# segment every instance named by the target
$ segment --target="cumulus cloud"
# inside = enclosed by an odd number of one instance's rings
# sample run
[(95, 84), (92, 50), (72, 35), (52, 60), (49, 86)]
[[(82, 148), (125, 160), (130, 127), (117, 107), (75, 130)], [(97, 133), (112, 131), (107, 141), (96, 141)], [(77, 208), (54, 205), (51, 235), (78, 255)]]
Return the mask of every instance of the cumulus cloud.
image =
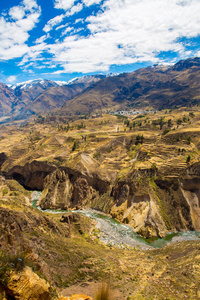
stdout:
[(90, 6), (96, 4), (98, 4), (102, 1), (100, 0), (85, 0), (83, 1), (86, 6)]
[[(158, 62), (158, 53), (170, 51), (179, 53), (180, 56), (184, 54), (185, 49), (183, 43), (179, 42), (179, 38), (183, 37), (190, 38), (194, 37), (200, 34), (200, 21), (199, 17), (200, 5), (200, 1), (196, 0), (187, 0), (183, 1), (175, 0), (168, 1), (164, 0), (106, 0), (103, 5), (102, 10), (99, 14), (87, 17), (88, 27), (91, 33), (88, 37), (75, 35), (68, 37), (62, 42), (50, 47), (50, 52), (54, 55), (55, 61), (62, 63), (65, 72), (80, 72), (107, 71), (112, 64), (117, 64), (119, 65), (145, 61)], [(85, 0), (84, 3), (89, 5), (100, 1)]]
[[(200, 35), (200, 20), (199, 16), (200, 6), (200, 0), (106, 0), (102, 1), (98, 0), (83, 0), (77, 4), (76, 0), (55, 0), (54, 5), (56, 9), (61, 9), (66, 12), (50, 20), (45, 26), (44, 31), (49, 32), (54, 30), (63, 29), (60, 35), (60, 41), (56, 35), (57, 40), (51, 44), (44, 43), (45, 38), (41, 38), (40, 48), (30, 47), (28, 51), (21, 64), (32, 61), (41, 61), (43, 53), (48, 53), (49, 57), (49, 61), (45, 61), (50, 67), (53, 64), (63, 67), (63, 71), (59, 71), (56, 73), (67, 72), (80, 72), (84, 73), (98, 71), (108, 71), (111, 65), (121, 65), (130, 64), (138, 62), (150, 62), (155, 63), (160, 62), (159, 55), (161, 53), (169, 51), (181, 58), (193, 54), (186, 47), (181, 38), (191, 39)], [(89, 11), (87, 7), (96, 4), (99, 12), (94, 12), (90, 15), (84, 15), (84, 13)], [(82, 22), (77, 23), (75, 13), (82, 11), (83, 14), (77, 16), (82, 18)], [(63, 24), (65, 19), (73, 15), (73, 21), (67, 20), (68, 24)], [(87, 29), (87, 35), (81, 32), (82, 28)], [(27, 32), (25, 32), (23, 40), (27, 40)], [(12, 18), (15, 18), (16, 13), (12, 12)], [(22, 48), (21, 52), (28, 50)], [(25, 44), (21, 42), (21, 46)]]
[(54, 2), (55, 8), (60, 9), (67, 10), (71, 8), (74, 4), (75, 0), (55, 0)]
[(28, 50), (28, 46), (26, 43), (29, 37), (29, 33), (28, 32), (34, 28), (39, 19), (41, 12), (40, 8), (37, 4), (35, 0), (25, 0), (19, 5), (11, 8), (7, 14), (0, 17), (0, 41), (1, 39), (0, 48), (0, 60), (8, 60), (14, 58), (23, 56)]
[(7, 79), (7, 83), (9, 83), (10, 84), (15, 82), (17, 78), (17, 76), (11, 75), (13, 76), (9, 76)]
[[(74, 2), (75, 4), (76, 0), (55, 0), (54, 3), (55, 8), (60, 9), (67, 10), (71, 9), (74, 5)], [(90, 6), (94, 4), (98, 4), (103, 0), (83, 0), (82, 3), (83, 3), (87, 6)]]

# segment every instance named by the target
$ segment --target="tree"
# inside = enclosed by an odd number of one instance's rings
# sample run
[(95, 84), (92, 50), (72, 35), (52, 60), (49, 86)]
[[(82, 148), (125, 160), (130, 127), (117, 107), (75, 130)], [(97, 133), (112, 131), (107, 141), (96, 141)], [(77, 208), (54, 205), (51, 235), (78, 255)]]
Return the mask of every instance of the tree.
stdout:
[(187, 163), (189, 163), (191, 159), (191, 156), (189, 154), (186, 160)]
[(75, 140), (74, 143), (72, 147), (72, 151), (75, 151), (77, 147), (77, 142)]

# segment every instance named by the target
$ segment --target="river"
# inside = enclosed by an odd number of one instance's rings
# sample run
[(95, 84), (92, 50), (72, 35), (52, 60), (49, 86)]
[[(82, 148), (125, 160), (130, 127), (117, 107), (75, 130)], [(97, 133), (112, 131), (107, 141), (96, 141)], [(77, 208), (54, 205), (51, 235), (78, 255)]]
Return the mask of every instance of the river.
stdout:
[[(168, 233), (164, 238), (160, 238), (156, 237), (154, 238), (146, 239), (135, 233), (133, 229), (129, 226), (118, 222), (114, 219), (102, 213), (92, 209), (84, 209), (82, 210), (73, 211), (75, 212), (86, 215), (86, 216), (95, 220), (96, 222), (96, 227), (99, 231), (98, 237), (101, 242), (106, 244), (110, 246), (116, 246), (120, 248), (129, 247), (133, 247), (141, 249), (149, 250), (155, 248), (160, 248), (170, 243), (170, 244), (187, 240), (198, 240), (200, 237), (200, 232), (193, 231), (189, 231), (173, 233)], [(39, 209), (44, 212), (55, 214), (60, 213), (64, 213), (67, 211), (61, 210), (43, 210), (37, 206), (37, 202), (42, 192), (33, 191), (31, 195), (32, 202), (32, 206)]]

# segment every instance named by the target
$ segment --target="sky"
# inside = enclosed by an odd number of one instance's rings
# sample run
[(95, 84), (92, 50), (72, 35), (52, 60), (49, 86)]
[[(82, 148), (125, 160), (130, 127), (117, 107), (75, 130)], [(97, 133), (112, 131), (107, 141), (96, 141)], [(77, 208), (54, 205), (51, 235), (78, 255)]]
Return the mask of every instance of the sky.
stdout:
[(130, 72), (142, 67), (157, 64), (170, 64), (189, 57), (200, 56), (200, 0), (25, 0), (21, 1), (13, 0), (0, 0), (0, 82), (11, 84), (39, 78), (55, 80), (67, 81), (75, 77), (86, 75)]

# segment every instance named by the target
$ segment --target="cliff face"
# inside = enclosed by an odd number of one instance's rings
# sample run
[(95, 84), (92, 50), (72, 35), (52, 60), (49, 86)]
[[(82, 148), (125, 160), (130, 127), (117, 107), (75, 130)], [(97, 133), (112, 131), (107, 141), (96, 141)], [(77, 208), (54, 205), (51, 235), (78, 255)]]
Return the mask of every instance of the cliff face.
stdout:
[(113, 188), (112, 194), (114, 198), (114, 205), (111, 210), (111, 215), (121, 222), (130, 224), (136, 232), (146, 237), (156, 236), (164, 236), (168, 230), (169, 231), (194, 230), (199, 231), (200, 227), (200, 193), (200, 174), (199, 170), (200, 164), (196, 163), (189, 168), (185, 169), (180, 177), (167, 177), (165, 178), (157, 171), (154, 176), (148, 177), (144, 175), (144, 172), (134, 170), (133, 172), (129, 174), (127, 179), (119, 181)]
[(29, 189), (34, 190), (34, 189), (38, 190), (42, 190), (44, 187), (44, 180), (47, 175), (53, 172), (56, 168), (56, 167), (52, 165), (47, 162), (45, 162), (33, 160), (32, 162), (28, 163), (27, 163), (23, 166), (19, 166), (17, 165), (8, 171), (6, 175), (8, 178), (12, 178), (16, 180), (23, 186), (24, 186)]
[(35, 161), (28, 163), (23, 167), (21, 166), (15, 167), (8, 172), (8, 176), (12, 176), (25, 186), (31, 189), (43, 190), (42, 195), (38, 203), (42, 209), (59, 209), (80, 208), (86, 206), (103, 209), (105, 211), (104, 205), (99, 204), (103, 195), (104, 202), (108, 204), (110, 208), (108, 212), (116, 219), (121, 222), (130, 225), (138, 233), (146, 237), (159, 236), (163, 236), (169, 231), (192, 230), (200, 230), (200, 207), (199, 203), (200, 191), (200, 164), (196, 163), (187, 168), (183, 169), (180, 176), (173, 176), (173, 170), (171, 170), (172, 176), (164, 176), (160, 171), (152, 169), (137, 170), (133, 167), (128, 174), (114, 183), (111, 176), (102, 169), (89, 155), (81, 154), (73, 165), (59, 167), (45, 162)]
[(22, 300), (54, 300), (92, 300), (92, 298), (88, 296), (81, 294), (72, 295), (71, 297), (62, 297), (64, 296), (59, 297), (56, 289), (51, 287), (49, 283), (44, 279), (41, 278), (28, 267), (27, 267), (22, 270), (18, 272), (14, 271), (10, 273), (6, 287), (0, 285), (0, 299), (5, 300), (15, 299)]
[(60, 208), (64, 209), (73, 208), (78, 208), (82, 207), (86, 205), (90, 205), (96, 197), (107, 192), (110, 186), (110, 181), (109, 172), (107, 173), (102, 169), (99, 166), (90, 156), (85, 154), (81, 154), (72, 165), (66, 166), (59, 168), (55, 171), (47, 176), (45, 179), (43, 192), (39, 202), (39, 204), (43, 209), (52, 208)]
[(7, 286), (6, 287), (4, 291), (2, 288), (2, 294), (4, 294), (4, 298), (7, 299), (15, 299), (34, 300), (38, 299), (45, 300), (51, 300), (53, 295), (53, 290), (47, 282), (43, 279), (42, 279), (29, 268), (28, 267), (19, 272), (12, 272), (9, 277)]
[[(93, 299), (84, 295), (76, 295), (69, 297), (61, 297), (57, 288), (59, 283), (57, 274), (62, 274), (66, 280), (70, 280), (69, 275), (74, 271), (74, 279), (78, 273), (79, 265), (72, 270), (71, 263), (73, 259), (73, 255), (68, 253), (67, 247), (70, 242), (69, 248), (73, 245), (73, 241), (69, 241), (69, 237), (73, 234), (78, 234), (80, 236), (90, 231), (90, 227), (94, 225), (85, 217), (73, 215), (69, 216), (70, 224), (66, 223), (64, 217), (62, 222), (51, 218), (30, 206), (29, 200), (31, 194), (13, 180), (7, 180), (0, 176), (0, 299), (5, 300), (17, 299), (20, 300), (59, 300), (63, 299), (70, 300), (74, 299), (78, 300)], [(64, 264), (59, 263), (65, 255)], [(75, 249), (80, 249), (75, 245)], [(75, 253), (77, 262), (77, 255)]]
[(86, 206), (90, 206), (99, 208), (97, 204), (102, 194), (106, 198), (105, 202), (110, 204), (111, 208), (109, 212), (114, 218), (123, 223), (128, 224), (138, 233), (146, 237), (158, 236), (162, 237), (169, 231), (192, 230), (200, 230), (200, 207), (199, 203), (200, 191), (200, 165), (197, 163), (189, 168), (186, 168), (180, 177), (165, 177), (157, 171), (149, 169), (140, 171), (134, 169), (122, 180), (118, 180), (114, 185), (110, 180), (110, 183), (105, 179), (104, 185), (102, 179), (88, 174), (88, 176), (74, 169), (58, 169), (46, 177), (44, 183), (44, 189), (39, 204), (43, 209), (52, 208), (57, 209), (80, 208)]

